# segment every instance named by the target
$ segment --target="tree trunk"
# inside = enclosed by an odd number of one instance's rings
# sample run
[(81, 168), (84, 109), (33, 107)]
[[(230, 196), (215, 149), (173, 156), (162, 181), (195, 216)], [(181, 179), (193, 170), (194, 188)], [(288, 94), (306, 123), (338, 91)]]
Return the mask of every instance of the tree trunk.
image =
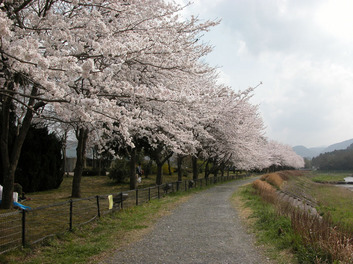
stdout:
[(69, 173), (70, 172), (66, 171), (67, 158), (66, 154), (67, 142), (67, 133), (69, 132), (65, 131), (62, 139), (62, 149), (63, 157), (63, 161), (62, 165), (64, 174), (69, 175)]
[[(8, 209), (12, 207), (13, 197), (14, 183), (14, 179), (23, 144), (28, 132), (33, 116), (34, 112), (45, 105), (43, 102), (39, 102), (35, 103), (35, 99), (34, 98), (37, 94), (37, 88), (33, 85), (31, 93), (32, 98), (29, 100), (28, 105), (34, 109), (27, 108), (26, 113), (21, 126), (19, 128), (18, 135), (16, 136), (11, 152), (9, 146), (10, 120), (10, 114), (12, 101), (10, 97), (3, 95), (2, 101), (1, 122), (1, 126), (0, 147), (2, 155), (3, 175), (3, 190), (1, 208)], [(12, 83), (8, 85), (9, 90), (12, 90), (14, 84)]]
[(2, 162), (3, 172), (2, 170), (3, 176), (3, 190), (1, 208), (8, 209), (12, 207), (12, 195), (14, 186), (14, 173), (11, 169), (11, 165), (9, 149), (9, 136), (10, 124), (9, 126), (10, 120), (10, 107), (11, 103), (10, 98), (4, 96), (2, 107), (1, 116), (1, 152)]
[(81, 183), (82, 173), (84, 166), (84, 161), (86, 149), (86, 145), (88, 137), (88, 129), (86, 128), (81, 128), (76, 131), (76, 136), (78, 140), (78, 144), (76, 150), (77, 157), (72, 186), (72, 195), (70, 195), (74, 198), (80, 198), (81, 196), (81, 190), (80, 185)]
[(198, 172), (197, 159), (198, 161), (197, 157), (193, 156), (192, 157), (193, 176), (193, 180), (197, 180), (198, 178)]
[(156, 183), (157, 185), (161, 185), (163, 182), (163, 172), (162, 167), (163, 169), (163, 164), (171, 157), (173, 153), (171, 152), (161, 153), (162, 150), (157, 150), (157, 151), (153, 156), (155, 162), (157, 166), (157, 172)]
[(216, 160), (214, 158), (213, 161), (212, 171), (214, 175), (214, 177), (217, 177), (218, 176), (218, 172), (219, 168), (216, 164)]
[(208, 179), (210, 173), (209, 168), (209, 159), (208, 159), (205, 166), (205, 179)]
[(131, 151), (130, 164), (130, 190), (138, 189), (137, 188), (137, 183), (136, 166), (136, 150), (134, 147)]
[(102, 163), (101, 165), (102, 161), (101, 163), (102, 159), (103, 158), (99, 157), (98, 166), (98, 176), (101, 176), (102, 172), (102, 165), (101, 167)]
[(152, 161), (151, 159), (148, 161), (147, 168), (144, 169), (145, 178), (147, 179), (150, 173), (151, 173), (152, 165)]
[(179, 182), (182, 181), (182, 161), (184, 157), (180, 155), (178, 155), (177, 158), (178, 176), (178, 180)]
[(170, 163), (170, 159), (167, 160), (168, 166), (168, 171), (170, 176), (172, 176), (171, 166)]
[(163, 182), (163, 172), (162, 167), (163, 169), (163, 163), (159, 161), (156, 161), (157, 167), (157, 172), (156, 183), (157, 185), (161, 185)]

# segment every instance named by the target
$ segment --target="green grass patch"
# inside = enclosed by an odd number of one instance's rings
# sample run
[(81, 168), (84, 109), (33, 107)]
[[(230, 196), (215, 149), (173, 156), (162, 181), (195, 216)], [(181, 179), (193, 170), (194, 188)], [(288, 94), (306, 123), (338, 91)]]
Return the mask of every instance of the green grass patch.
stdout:
[(321, 215), (329, 215), (334, 224), (344, 226), (349, 231), (353, 231), (353, 192), (341, 186), (337, 186), (330, 184), (324, 184), (316, 182), (319, 176), (324, 182), (333, 181), (337, 181), (351, 174), (347, 172), (343, 173), (331, 172), (333, 173), (326, 172), (322, 175), (321, 172), (316, 172), (303, 177), (290, 177), (286, 185), (286, 190), (287, 190), (301, 197), (308, 198), (308, 197), (317, 204), (317, 208)]
[(318, 208), (319, 212), (323, 215), (328, 214), (331, 216), (333, 223), (343, 225), (349, 230), (353, 232), (353, 192), (349, 190), (342, 187), (333, 186), (329, 185), (313, 185), (310, 189), (310, 193), (317, 199), (318, 203)]
[(251, 185), (247, 185), (242, 187), (233, 195), (233, 199), (238, 196), (239, 196), (244, 207), (243, 208), (251, 208), (251, 213), (248, 217), (248, 223), (250, 223), (250, 228), (256, 235), (257, 242), (261, 245), (264, 245), (266, 250), (267, 255), (278, 263), (295, 263), (290, 254), (287, 254), (292, 248), (293, 243), (300, 244), (298, 240), (291, 229), (290, 219), (276, 214), (274, 206), (263, 201), (255, 192)]
[(337, 172), (321, 171), (315, 171), (314, 173), (313, 171), (310, 177), (312, 181), (317, 182), (333, 182), (344, 181), (344, 178), (352, 175), (352, 172), (345, 171), (341, 172)]

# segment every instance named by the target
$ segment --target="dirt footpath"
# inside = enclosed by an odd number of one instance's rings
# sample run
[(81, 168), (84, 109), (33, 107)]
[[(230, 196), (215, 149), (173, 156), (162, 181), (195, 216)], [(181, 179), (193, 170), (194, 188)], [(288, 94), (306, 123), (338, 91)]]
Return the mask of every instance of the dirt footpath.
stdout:
[(261, 254), (253, 244), (252, 236), (248, 234), (242, 225), (236, 211), (230, 202), (230, 198), (234, 191), (241, 185), (253, 181), (253, 179), (248, 179), (219, 185), (195, 195), (187, 202), (181, 205), (170, 215), (161, 219), (156, 225), (152, 232), (139, 241), (125, 249), (119, 250), (112, 256), (101, 263), (183, 263), (216, 263), (252, 264), (269, 263)]

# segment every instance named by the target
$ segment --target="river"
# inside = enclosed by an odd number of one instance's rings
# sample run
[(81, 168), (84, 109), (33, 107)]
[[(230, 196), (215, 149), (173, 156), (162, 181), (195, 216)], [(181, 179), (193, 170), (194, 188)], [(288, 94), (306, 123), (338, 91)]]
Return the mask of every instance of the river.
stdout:
[(345, 182), (349, 182), (353, 183), (353, 177), (348, 177), (344, 178)]

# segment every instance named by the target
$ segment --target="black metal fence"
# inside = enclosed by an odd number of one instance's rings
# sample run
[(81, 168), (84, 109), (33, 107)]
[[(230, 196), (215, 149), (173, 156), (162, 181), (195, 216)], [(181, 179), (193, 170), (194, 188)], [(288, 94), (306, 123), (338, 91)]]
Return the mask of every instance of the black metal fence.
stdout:
[[(235, 179), (235, 176), (221, 176), (217, 177), (210, 177), (207, 179), (199, 179), (195, 181), (187, 180), (180, 182), (174, 182), (146, 188), (120, 192), (114, 194), (100, 195), (79, 199), (73, 199), (63, 202), (49, 205), (28, 210), (21, 210), (4, 214), (0, 214), (0, 255), (18, 247), (37, 243), (49, 237), (71, 230), (76, 227), (90, 222), (109, 213), (114, 212), (122, 208), (130, 207), (144, 203), (154, 199), (158, 199), (170, 193), (182, 191), (187, 191), (190, 189), (227, 181)], [(239, 178), (243, 176), (236, 176)]]

